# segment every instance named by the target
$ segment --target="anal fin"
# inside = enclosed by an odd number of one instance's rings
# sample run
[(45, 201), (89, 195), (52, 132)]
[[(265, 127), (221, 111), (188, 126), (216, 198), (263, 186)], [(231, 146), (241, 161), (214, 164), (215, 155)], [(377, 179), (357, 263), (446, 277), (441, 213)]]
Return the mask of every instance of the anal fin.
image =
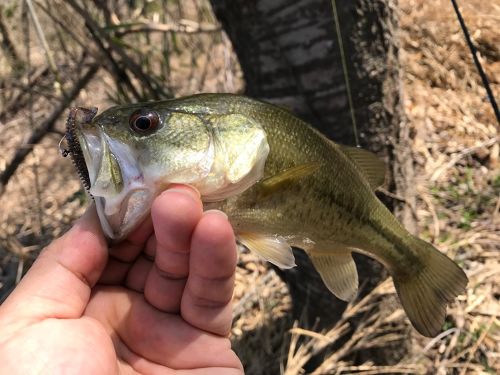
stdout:
[(276, 235), (270, 235), (264, 234), (243, 232), (245, 233), (238, 233), (237, 238), (240, 243), (251, 251), (259, 255), (266, 260), (283, 269), (288, 269), (296, 266), (294, 256), (291, 247), (283, 237)]
[(353, 260), (351, 251), (347, 250), (339, 252), (317, 252), (313, 251), (309, 253), (312, 262), (328, 289), (341, 300), (348, 301), (352, 300), (356, 294), (358, 289), (358, 274), (354, 260)]

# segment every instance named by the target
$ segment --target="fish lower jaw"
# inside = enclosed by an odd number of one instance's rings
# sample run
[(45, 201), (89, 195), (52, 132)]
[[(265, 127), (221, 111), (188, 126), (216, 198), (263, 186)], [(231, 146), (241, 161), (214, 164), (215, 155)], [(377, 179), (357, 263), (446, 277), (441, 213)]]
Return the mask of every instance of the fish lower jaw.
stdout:
[(96, 209), (99, 217), (104, 234), (110, 239), (114, 241), (118, 241), (126, 237), (132, 230), (136, 228), (149, 213), (154, 199), (159, 193), (147, 188), (140, 188), (128, 192), (120, 197), (94, 197), (96, 205)]

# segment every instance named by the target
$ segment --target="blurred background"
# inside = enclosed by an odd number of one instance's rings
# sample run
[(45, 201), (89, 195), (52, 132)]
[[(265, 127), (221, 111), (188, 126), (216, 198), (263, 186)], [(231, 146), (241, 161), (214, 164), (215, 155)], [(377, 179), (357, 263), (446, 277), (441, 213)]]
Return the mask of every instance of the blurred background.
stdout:
[[(327, 293), (299, 251), (300, 267), (290, 272), (277, 271), (244, 250), (240, 255), (236, 281), (234, 323), (231, 338), (248, 374), (495, 374), (500, 372), (500, 262), (500, 175), (498, 126), (449, 0), (390, 0), (339, 2), (336, 24), (331, 0), (94, 0), (1, 0), (0, 9), (0, 298), (4, 300), (45, 245), (66, 231), (90, 202), (69, 159), (61, 156), (58, 144), (63, 134), (69, 106), (97, 106), (101, 110), (115, 104), (171, 98), (202, 92), (243, 93), (287, 107), (338, 142), (365, 146), (388, 162), (388, 182), (378, 195), (407, 226), (461, 264), (470, 279), (467, 295), (460, 296), (451, 307), (442, 334), (430, 340), (412, 330), (396, 299), (393, 286), (377, 264), (358, 257), (362, 289), (359, 297), (347, 306)], [(460, 5), (497, 99), (500, 91), (500, 3), (470, 0)], [(351, 99), (348, 95), (342, 65), (347, 65)], [(356, 125), (352, 122), (350, 98)]]

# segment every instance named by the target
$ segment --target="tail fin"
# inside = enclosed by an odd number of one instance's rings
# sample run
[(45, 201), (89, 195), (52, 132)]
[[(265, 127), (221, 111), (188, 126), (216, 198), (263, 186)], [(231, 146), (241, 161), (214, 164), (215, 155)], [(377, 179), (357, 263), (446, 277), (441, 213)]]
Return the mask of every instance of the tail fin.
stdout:
[(418, 253), (423, 255), (425, 266), (418, 274), (410, 277), (394, 277), (394, 283), (405, 312), (416, 329), (423, 335), (429, 337), (434, 337), (440, 332), (446, 316), (446, 305), (451, 302), (460, 294), (464, 293), (468, 280), (462, 269), (450, 259), (428, 243), (415, 237)]

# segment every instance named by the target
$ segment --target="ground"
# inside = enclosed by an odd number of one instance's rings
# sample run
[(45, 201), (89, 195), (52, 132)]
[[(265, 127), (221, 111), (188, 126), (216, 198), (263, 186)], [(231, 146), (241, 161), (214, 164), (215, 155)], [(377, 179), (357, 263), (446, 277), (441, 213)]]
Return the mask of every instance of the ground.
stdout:
[[(307, 331), (291, 319), (289, 292), (274, 271), (250, 253), (241, 252), (236, 279), (233, 342), (249, 374), (353, 373), (374, 374), (386, 373), (483, 374), (500, 372), (500, 334), (498, 316), (500, 312), (500, 267), (497, 260), (500, 247), (500, 191), (499, 128), (449, 1), (401, 0), (399, 4), (402, 74), (406, 111), (413, 135), (413, 153), (416, 167), (418, 203), (415, 209), (420, 235), (457, 261), (465, 270), (470, 280), (467, 292), (452, 305), (442, 334), (433, 339), (424, 338), (411, 329), (398, 303), (391, 311), (381, 311), (376, 307), (381, 299), (394, 298), (392, 283), (388, 280), (366, 297), (350, 305), (338, 325), (328, 332)], [(0, 294), (5, 297), (43, 246), (66, 230), (73, 220), (82, 213), (88, 201), (70, 162), (60, 156), (58, 145), (64, 126), (64, 115), (19, 167), (0, 197)], [(47, 72), (46, 53), (34, 28), (26, 35), (21, 10), (8, 1), (3, 8), (3, 24), (8, 25), (19, 59), (9, 56), (4, 42), (0, 57), (0, 172), (4, 169), (33, 128), (41, 124), (56, 105), (62, 87), (66, 91), (87, 66), (79, 63), (81, 49), (67, 40), (87, 40), (82, 21), (73, 25), (74, 39), (62, 35), (40, 7), (38, 12), (58, 68), (57, 80)], [(242, 91), (242, 79), (228, 40), (221, 32), (185, 33), (188, 28), (217, 26), (205, 1), (186, 1), (160, 22), (176, 24), (178, 32), (169, 36), (168, 84), (175, 95), (206, 91)], [(500, 97), (500, 5), (482, 0), (469, 0), (460, 4), (496, 97)], [(75, 101), (79, 105), (106, 107), (120, 97), (110, 73), (102, 68)], [(409, 344), (409, 352), (398, 363), (383, 363), (363, 352), (377, 353), (378, 348), (392, 348), (391, 343), (399, 343), (402, 338)], [(328, 344), (330, 348), (322, 362), (303, 367), (309, 358), (322, 351)], [(16, 68), (16, 60), (26, 61), (28, 52), (30, 67)], [(126, 40), (135, 48), (145, 40), (132, 37)], [(353, 332), (345, 337), (353, 321), (358, 323)], [(150, 51), (152, 55), (166, 52), (164, 48)], [(58, 12), (72, 12), (68, 7), (61, 6)], [(25, 70), (33, 71), (29, 83)], [(31, 94), (25, 96), (27, 86), (32, 86)], [(140, 18), (135, 13), (119, 15)]]

